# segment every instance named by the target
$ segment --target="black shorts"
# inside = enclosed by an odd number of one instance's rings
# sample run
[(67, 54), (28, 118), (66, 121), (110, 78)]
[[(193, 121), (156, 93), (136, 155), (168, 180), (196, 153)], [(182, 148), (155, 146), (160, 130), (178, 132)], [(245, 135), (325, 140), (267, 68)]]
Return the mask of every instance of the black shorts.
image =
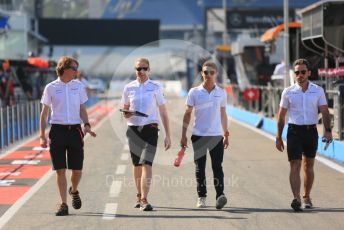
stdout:
[(152, 166), (156, 151), (157, 148), (158, 134), (159, 129), (157, 124), (153, 123), (154, 124), (150, 124), (142, 126), (128, 126), (126, 134), (128, 139), (128, 143), (131, 155), (133, 166), (139, 166), (143, 164), (151, 165)]
[(54, 170), (63, 169), (82, 170), (83, 167), (84, 153), (83, 147), (84, 145), (83, 139), (84, 135), (80, 125), (66, 125), (52, 124), (49, 134), (50, 142), (50, 153)]
[(287, 145), (288, 159), (289, 161), (294, 160), (301, 160), (303, 155), (308, 158), (315, 158), (318, 145), (318, 134), (316, 125), (302, 125), (302, 126), (290, 124), (288, 125), (287, 140)]

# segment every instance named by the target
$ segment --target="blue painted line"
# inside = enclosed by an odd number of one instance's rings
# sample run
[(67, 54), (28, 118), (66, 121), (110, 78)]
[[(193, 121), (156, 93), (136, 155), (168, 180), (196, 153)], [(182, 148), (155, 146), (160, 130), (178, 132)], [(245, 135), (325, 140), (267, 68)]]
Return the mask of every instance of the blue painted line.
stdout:
[[(260, 128), (264, 131), (273, 135), (276, 135), (277, 127), (277, 122), (274, 120), (269, 118), (263, 117), (259, 115), (245, 110), (239, 109), (229, 105), (227, 105), (226, 110), (228, 115), (233, 118), (240, 121), (253, 126), (257, 127), (257, 123), (259, 119), (263, 118), (263, 122)], [(335, 140), (331, 143), (326, 151), (324, 151), (324, 144), (321, 140), (320, 136), (318, 142), (318, 147), (317, 152), (321, 155), (331, 158), (339, 162), (344, 163), (344, 142), (339, 141)], [(288, 127), (288, 125), (285, 125), (282, 135), (282, 139), (286, 140), (286, 136)]]
[(226, 111), (228, 115), (238, 120), (251, 125), (254, 126), (258, 125), (257, 124), (263, 117), (257, 114), (247, 112), (247, 111), (233, 107), (234, 106), (227, 106)]

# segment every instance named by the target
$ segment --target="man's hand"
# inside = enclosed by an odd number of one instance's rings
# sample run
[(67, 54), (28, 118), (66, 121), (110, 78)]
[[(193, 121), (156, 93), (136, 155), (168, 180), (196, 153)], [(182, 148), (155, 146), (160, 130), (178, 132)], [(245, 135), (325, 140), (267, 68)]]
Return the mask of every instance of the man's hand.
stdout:
[(123, 112), (123, 116), (128, 119), (129, 118), (133, 116), (133, 114), (128, 112)]
[(84, 130), (83, 131), (85, 135), (88, 133), (93, 137), (96, 137), (96, 133), (92, 131), (90, 126), (86, 125), (85, 127), (84, 125)]
[(171, 146), (171, 140), (169, 136), (166, 136), (164, 141), (165, 151), (169, 149)]
[(186, 136), (182, 136), (181, 140), (180, 141), (180, 146), (183, 147), (187, 147), (187, 137)]
[(328, 131), (327, 130), (324, 134), (324, 136), (329, 143), (331, 143), (333, 139), (332, 134), (332, 132)]
[(281, 152), (283, 152), (284, 148), (284, 144), (282, 138), (278, 137), (276, 137), (276, 148)]
[(47, 148), (48, 147), (47, 142), (47, 140), (45, 136), (44, 137), (40, 137), (40, 146), (43, 148)]
[(228, 136), (224, 136), (223, 140), (224, 148), (225, 149), (227, 149), (229, 145)]

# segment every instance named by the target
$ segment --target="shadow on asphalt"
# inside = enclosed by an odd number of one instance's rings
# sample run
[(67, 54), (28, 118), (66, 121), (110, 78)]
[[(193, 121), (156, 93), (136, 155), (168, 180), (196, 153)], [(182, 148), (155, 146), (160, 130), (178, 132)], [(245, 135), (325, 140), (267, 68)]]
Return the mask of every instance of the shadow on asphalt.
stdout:
[[(163, 211), (159, 209), (147, 212), (143, 212), (138, 210), (138, 214), (137, 215), (133, 214), (119, 214), (103, 213), (87, 212), (75, 214), (70, 214), (70, 216), (97, 216), (95, 217), (104, 216), (108, 217), (125, 218), (168, 218), (172, 219), (176, 218), (185, 219), (191, 219), (195, 218), (200, 219), (198, 218), (209, 219), (246, 219), (248, 218), (236, 217), (221, 216), (197, 215), (155, 215), (160, 212), (158, 211)], [(201, 209), (205, 211), (208, 209)], [(154, 215), (149, 215), (152, 214)]]
[(270, 213), (268, 212), (275, 213), (339, 213), (344, 212), (344, 208), (329, 208), (321, 207), (323, 208), (317, 207), (315, 207), (311, 209), (302, 209), (304, 210), (300, 212), (296, 212), (294, 211), (290, 208), (286, 209), (284, 208), (280, 209), (276, 208), (252, 208), (234, 207), (230, 207), (230, 209), (225, 209), (222, 211), (226, 211), (232, 213), (248, 214), (251, 213)]
[(344, 208), (321, 208), (315, 207), (312, 209), (305, 209), (300, 212), (295, 212), (291, 209), (263, 208), (251, 208), (235, 207), (223, 208), (222, 210), (218, 210), (213, 207), (203, 208), (188, 208), (172, 207), (168, 207), (154, 206), (155, 210), (147, 212), (138, 211), (137, 215), (133, 214), (119, 214), (95, 212), (91, 212), (73, 213), (68, 216), (93, 216), (98, 217), (102, 216), (120, 218), (167, 218), (172, 219), (176, 218), (185, 219), (189, 218), (218, 219), (248, 219), (244, 217), (232, 217), (217, 215), (214, 216), (206, 215), (156, 215), (161, 212), (172, 211), (182, 211), (186, 212), (190, 211), (205, 212), (224, 212), (234, 214), (239, 214), (262, 213), (290, 213), (301, 214), (324, 213), (339, 213), (344, 212)]

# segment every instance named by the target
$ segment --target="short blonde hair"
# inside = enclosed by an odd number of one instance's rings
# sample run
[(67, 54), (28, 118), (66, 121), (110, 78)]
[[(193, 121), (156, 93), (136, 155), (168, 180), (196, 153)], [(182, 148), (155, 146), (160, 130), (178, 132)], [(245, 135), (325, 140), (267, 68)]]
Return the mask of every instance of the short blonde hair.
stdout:
[(149, 68), (149, 65), (150, 67), (149, 60), (146, 58), (141, 57), (141, 58), (136, 59), (135, 63), (138, 62), (143, 62), (147, 64)]
[(214, 61), (210, 60), (209, 60), (205, 62), (204, 62), (202, 66), (202, 70), (204, 66), (205, 67), (210, 67), (216, 70), (217, 73), (218, 68), (217, 70), (217, 66)]

